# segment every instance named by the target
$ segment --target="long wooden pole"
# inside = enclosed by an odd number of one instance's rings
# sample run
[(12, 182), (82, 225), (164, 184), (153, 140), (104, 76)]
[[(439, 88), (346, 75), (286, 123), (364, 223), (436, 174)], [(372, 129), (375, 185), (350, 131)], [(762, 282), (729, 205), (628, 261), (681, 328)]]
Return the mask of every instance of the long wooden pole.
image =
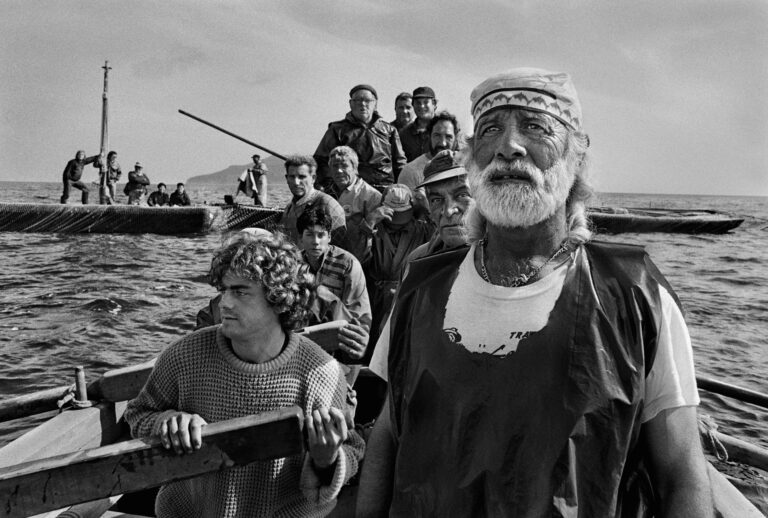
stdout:
[(162, 447), (158, 441), (130, 440), (90, 450), (73, 452), (13, 466), (0, 472), (0, 517), (19, 518), (82, 502), (95, 500), (157, 486), (169, 482), (254, 462), (296, 455), (303, 451), (303, 414), (300, 408), (294, 406), (265, 413), (212, 423), (203, 427), (203, 447), (192, 454), (179, 455)]
[(233, 133), (207, 121), (180, 109), (177, 111), (182, 114), (209, 126), (246, 143), (270, 154), (282, 160), (286, 160), (285, 156), (276, 152)]
[(107, 162), (108, 144), (108, 73), (111, 68), (108, 64), (108, 61), (105, 61), (104, 70), (104, 82), (102, 100), (101, 140), (100, 155), (100, 163), (101, 161), (100, 172), (101, 176), (100, 181), (100, 204), (113, 203), (108, 187), (108, 181), (109, 165)]
[(752, 390), (743, 388), (731, 384), (698, 375), (696, 378), (698, 388), (737, 399), (741, 401), (753, 404), (764, 408), (768, 408), (768, 395), (763, 394)]

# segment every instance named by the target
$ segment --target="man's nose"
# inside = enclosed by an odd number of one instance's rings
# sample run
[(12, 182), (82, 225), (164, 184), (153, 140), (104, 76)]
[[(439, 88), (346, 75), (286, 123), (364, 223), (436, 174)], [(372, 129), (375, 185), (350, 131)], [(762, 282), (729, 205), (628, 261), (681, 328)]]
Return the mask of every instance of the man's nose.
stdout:
[(224, 289), (221, 293), (221, 297), (219, 301), (219, 305), (220, 309), (223, 308), (227, 308), (231, 307), (231, 298), (228, 291)]
[(443, 213), (446, 218), (450, 218), (454, 215), (461, 212), (461, 207), (452, 199), (450, 199), (445, 201), (443, 209)]
[(523, 140), (521, 135), (515, 126), (508, 126), (505, 130), (501, 137), (496, 154), (496, 156), (509, 160), (522, 157), (527, 156), (527, 150), (523, 144)]

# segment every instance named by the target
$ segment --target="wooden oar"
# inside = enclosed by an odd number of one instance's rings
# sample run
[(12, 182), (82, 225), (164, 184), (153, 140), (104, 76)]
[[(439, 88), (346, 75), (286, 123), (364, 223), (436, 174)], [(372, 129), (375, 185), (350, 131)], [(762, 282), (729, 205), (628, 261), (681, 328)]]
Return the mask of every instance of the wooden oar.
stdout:
[(158, 440), (149, 443), (139, 440), (131, 440), (99, 448), (67, 454), (6, 468), (0, 475), (0, 517), (23, 517), (79, 503), (158, 486), (165, 483), (254, 462), (290, 456), (303, 452), (303, 412), (296, 406), (272, 412), (209, 424), (203, 428), (203, 447), (192, 454), (179, 455), (162, 447)]
[[(154, 359), (146, 363), (105, 372), (101, 377), (87, 385), (87, 398), (84, 394), (80, 399), (86, 399), (115, 402), (126, 401), (137, 396), (150, 374), (155, 362)], [(58, 401), (73, 389), (71, 385), (57, 388), (49, 389), (22, 396), (0, 401), (0, 422), (7, 421), (58, 409)], [(304, 327), (299, 333), (313, 340), (327, 350), (333, 350), (338, 347), (337, 340), (338, 328), (343, 325), (344, 321), (333, 321), (327, 323)]]
[(285, 156), (253, 142), (218, 126), (198, 117), (180, 109), (179, 108), (178, 112), (213, 128), (261, 150), (271, 154), (276, 157), (282, 160), (286, 160)]
[(768, 408), (768, 395), (763, 394), (749, 389), (745, 389), (728, 383), (722, 382), (709, 378), (701, 376), (696, 376), (698, 388), (737, 399), (749, 403), (760, 406), (764, 408)]

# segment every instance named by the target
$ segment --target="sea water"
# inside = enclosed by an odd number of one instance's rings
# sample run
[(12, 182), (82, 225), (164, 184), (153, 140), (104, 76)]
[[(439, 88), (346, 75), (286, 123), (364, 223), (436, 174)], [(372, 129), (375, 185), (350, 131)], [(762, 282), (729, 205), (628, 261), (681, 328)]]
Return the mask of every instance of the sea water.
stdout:
[[(84, 365), (89, 381), (108, 370), (152, 359), (169, 344), (193, 330), (196, 312), (216, 293), (204, 280), (212, 253), (222, 238), (218, 233), (187, 236), (111, 234), (0, 233), (0, 399), (73, 383), (73, 367)], [(755, 197), (601, 194), (591, 204), (630, 207), (704, 208), (721, 210), (745, 218), (743, 225), (726, 235), (624, 234), (599, 238), (644, 245), (681, 298), (693, 343), (695, 366), (699, 374), (768, 394), (768, 205), (768, 197)], [(768, 410), (702, 391), (701, 413), (711, 414), (724, 432), (768, 448)], [(0, 182), (0, 202), (56, 203), (60, 195), (60, 184)], [(219, 203), (234, 190), (232, 185), (187, 186), (194, 204)], [(0, 444), (9, 441), (43, 417), (0, 423)], [(276, 206), (285, 204), (290, 197), (286, 187), (276, 181), (269, 195)]]

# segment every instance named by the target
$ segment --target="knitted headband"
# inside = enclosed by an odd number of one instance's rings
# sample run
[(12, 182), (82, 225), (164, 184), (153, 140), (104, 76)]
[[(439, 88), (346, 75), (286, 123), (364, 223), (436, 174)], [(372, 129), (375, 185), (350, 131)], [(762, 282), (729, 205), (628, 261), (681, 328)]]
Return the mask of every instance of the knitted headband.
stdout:
[(574, 86), (569, 75), (565, 73), (553, 72), (535, 68), (517, 68), (501, 74), (490, 77), (478, 85), (472, 92), (470, 97), (474, 124), (476, 125), (481, 116), (494, 109), (507, 106), (518, 107), (546, 113), (554, 117), (572, 129), (581, 130), (581, 106)]

